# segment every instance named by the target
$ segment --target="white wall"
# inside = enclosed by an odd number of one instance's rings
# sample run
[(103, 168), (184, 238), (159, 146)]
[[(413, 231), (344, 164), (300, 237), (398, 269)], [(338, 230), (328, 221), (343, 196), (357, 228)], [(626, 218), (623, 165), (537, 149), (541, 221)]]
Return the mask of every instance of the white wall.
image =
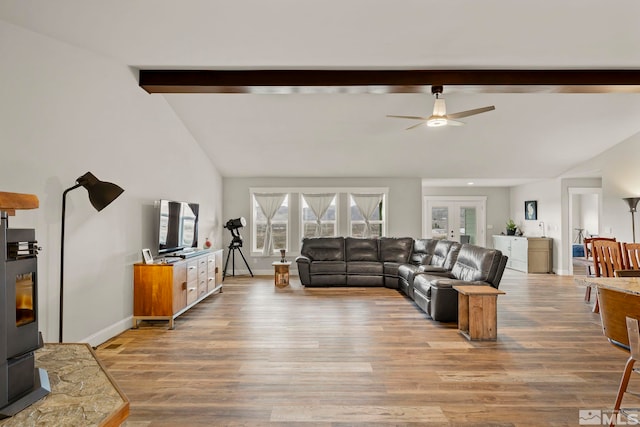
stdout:
[[(554, 272), (562, 263), (562, 229), (561, 188), (559, 180), (546, 180), (512, 187), (510, 191), (510, 215), (524, 235), (536, 237), (545, 236), (554, 239), (553, 249), (554, 255)], [(525, 201), (537, 200), (537, 220), (525, 220)]]
[(57, 341), (61, 199), (63, 190), (74, 185), (76, 179), (89, 170), (101, 179), (116, 183), (125, 189), (123, 195), (100, 213), (93, 210), (83, 187), (73, 191), (67, 197), (65, 253), (65, 294), (64, 337), (67, 342), (87, 341), (95, 345), (130, 327), (132, 311), (132, 265), (140, 260), (140, 250), (153, 244), (152, 230), (153, 200), (164, 198), (200, 202), (201, 208), (200, 239), (211, 236), (219, 248), (221, 239), (222, 179), (199, 146), (176, 117), (162, 96), (148, 94), (138, 87), (137, 76), (125, 65), (0, 21), (0, 191), (29, 193), (39, 196), (40, 209), (20, 212), (9, 220), (12, 227), (35, 228), (39, 244), (44, 248), (39, 257), (39, 325), (47, 342)]

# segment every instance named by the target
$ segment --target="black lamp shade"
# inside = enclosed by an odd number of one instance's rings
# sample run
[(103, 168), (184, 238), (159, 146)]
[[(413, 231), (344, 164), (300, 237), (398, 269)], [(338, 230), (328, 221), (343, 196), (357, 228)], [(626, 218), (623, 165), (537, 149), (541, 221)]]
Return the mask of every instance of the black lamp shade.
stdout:
[(88, 192), (90, 202), (97, 211), (101, 211), (125, 191), (122, 188), (115, 184), (108, 182), (98, 180), (91, 172), (88, 172), (77, 179), (77, 183), (84, 187)]

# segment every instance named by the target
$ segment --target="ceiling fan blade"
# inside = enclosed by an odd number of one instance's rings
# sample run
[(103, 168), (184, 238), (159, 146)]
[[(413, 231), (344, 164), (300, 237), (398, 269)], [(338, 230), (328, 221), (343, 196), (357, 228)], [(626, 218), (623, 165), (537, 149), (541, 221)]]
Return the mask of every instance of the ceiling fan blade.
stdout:
[(385, 117), (397, 118), (401, 118), (419, 120), (427, 120), (427, 118), (426, 117), (412, 116), (394, 115), (388, 115)]
[(415, 128), (426, 124), (426, 122), (420, 122), (420, 123), (413, 125), (405, 129), (406, 130), (410, 130)]
[(456, 119), (478, 114), (490, 111), (495, 110), (495, 106), (487, 106), (489, 107), (484, 107), (465, 111), (454, 113), (448, 114), (447, 117), (449, 119)]
[(465, 123), (460, 121), (452, 120), (448, 118), (447, 121), (447, 126), (461, 126), (465, 125)]

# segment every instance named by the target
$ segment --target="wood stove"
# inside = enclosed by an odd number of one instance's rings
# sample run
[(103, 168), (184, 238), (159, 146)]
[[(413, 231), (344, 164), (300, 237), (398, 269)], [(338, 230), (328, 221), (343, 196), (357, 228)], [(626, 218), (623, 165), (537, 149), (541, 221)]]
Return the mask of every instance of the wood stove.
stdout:
[(47, 371), (35, 367), (34, 351), (43, 346), (41, 334), (38, 329), (37, 300), (37, 254), (38, 250), (34, 229), (8, 229), (8, 213), (0, 204), (0, 306), (4, 314), (0, 316), (0, 419), (12, 416), (48, 394), (50, 389)]

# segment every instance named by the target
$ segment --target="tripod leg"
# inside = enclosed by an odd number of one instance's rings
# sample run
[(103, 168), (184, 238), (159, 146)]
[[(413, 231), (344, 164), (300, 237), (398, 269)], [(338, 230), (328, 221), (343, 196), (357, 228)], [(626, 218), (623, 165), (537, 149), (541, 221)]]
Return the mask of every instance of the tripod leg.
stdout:
[(227, 269), (230, 255), (231, 255), (232, 250), (230, 247), (229, 250), (225, 264), (225, 266), (223, 272), (223, 281), (227, 274)]
[(235, 248), (236, 250), (235, 246), (233, 249), (232, 264), (232, 271), (234, 278), (235, 276)]
[(240, 248), (238, 248), (238, 250), (243, 259), (245, 264), (249, 271), (252, 278), (254, 276), (251, 269), (250, 269), (249, 265)]

